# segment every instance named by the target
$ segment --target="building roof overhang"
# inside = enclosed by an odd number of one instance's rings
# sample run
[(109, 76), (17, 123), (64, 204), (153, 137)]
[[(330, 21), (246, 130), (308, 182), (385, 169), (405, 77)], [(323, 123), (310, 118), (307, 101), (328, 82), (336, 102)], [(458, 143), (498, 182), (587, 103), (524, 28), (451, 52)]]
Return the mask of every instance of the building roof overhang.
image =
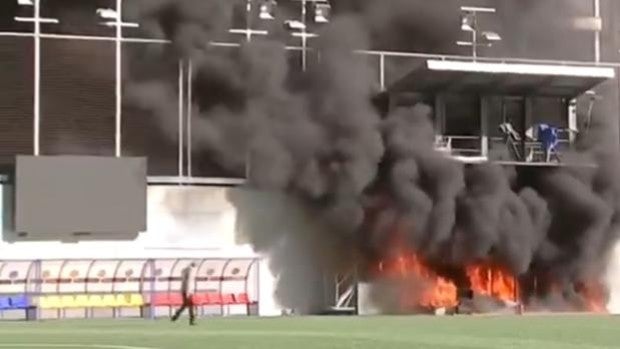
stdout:
[(575, 98), (603, 82), (614, 78), (616, 74), (615, 68), (590, 65), (535, 64), (449, 60), (433, 59), (428, 59), (418, 66), (404, 77), (388, 88), (388, 92), (392, 93), (411, 92), (428, 94), (447, 93), (466, 93), (500, 95), (526, 95), (571, 98)]

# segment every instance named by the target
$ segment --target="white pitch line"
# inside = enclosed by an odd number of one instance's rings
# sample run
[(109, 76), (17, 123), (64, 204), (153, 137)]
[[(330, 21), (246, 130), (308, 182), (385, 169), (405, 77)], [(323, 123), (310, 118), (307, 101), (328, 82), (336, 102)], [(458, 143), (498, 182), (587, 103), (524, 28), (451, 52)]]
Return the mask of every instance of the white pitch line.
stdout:
[(40, 343), (0, 343), (0, 347), (15, 348), (81, 348), (104, 349), (156, 349), (158, 348), (146, 347), (142, 347), (119, 345), (90, 344), (62, 344)]

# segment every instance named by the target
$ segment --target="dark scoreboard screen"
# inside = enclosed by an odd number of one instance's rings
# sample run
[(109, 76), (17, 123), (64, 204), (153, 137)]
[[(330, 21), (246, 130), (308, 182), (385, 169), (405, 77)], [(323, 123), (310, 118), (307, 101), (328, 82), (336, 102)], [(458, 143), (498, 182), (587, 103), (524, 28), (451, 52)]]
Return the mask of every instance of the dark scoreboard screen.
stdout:
[(132, 233), (146, 231), (147, 162), (145, 158), (127, 158), (76, 156), (17, 156), (15, 172), (14, 205), (14, 231), (37, 235), (54, 234), (102, 234)]

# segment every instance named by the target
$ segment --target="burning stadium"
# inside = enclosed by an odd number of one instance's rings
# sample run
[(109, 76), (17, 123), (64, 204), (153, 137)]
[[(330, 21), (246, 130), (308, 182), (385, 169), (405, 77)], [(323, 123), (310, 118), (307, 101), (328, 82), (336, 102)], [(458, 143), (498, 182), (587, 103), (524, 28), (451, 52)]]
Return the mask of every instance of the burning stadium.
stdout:
[[(42, 140), (43, 153), (92, 151), (121, 154), (137, 154), (149, 157), (149, 176), (178, 176), (178, 185), (213, 184), (204, 178), (225, 177), (237, 212), (237, 239), (267, 257), (277, 281), (275, 294), (282, 307), (304, 314), (345, 311), (359, 313), (440, 313), (605, 312), (620, 291), (608, 278), (616, 261), (620, 216), (620, 156), (617, 41), (620, 5), (612, 0), (600, 2), (593, 17), (590, 4), (580, 0), (550, 0), (452, 1), (386, 0), (243, 0), (127, 0), (117, 12), (86, 11), (105, 23), (92, 30), (117, 43), (115, 95), (117, 123), (100, 121), (116, 142), (99, 141), (97, 121), (68, 137), (50, 136)], [(86, 80), (111, 82), (89, 62), (106, 56), (71, 42), (72, 19), (80, 17), (82, 2), (50, 0), (44, 12), (48, 22), (35, 25), (34, 38), (49, 40), (42, 51), (54, 57), (79, 51), (69, 69)], [(64, 106), (63, 94), (50, 87), (41, 104), (51, 112)], [(44, 120), (42, 127), (58, 133), (79, 123)], [(66, 68), (44, 63), (43, 73)], [(66, 114), (76, 117), (86, 109), (75, 108)], [(602, 18), (612, 26), (595, 29)], [(16, 69), (6, 72), (7, 79), (15, 80)], [(38, 154), (38, 130), (33, 133)], [(8, 152), (30, 153), (31, 148)], [(107, 29), (116, 26), (116, 37)]]
[[(231, 172), (247, 176), (247, 186), (230, 194), (238, 209), (240, 237), (271, 257), (271, 267), (278, 276), (277, 295), (282, 304), (301, 313), (324, 312), (331, 298), (339, 309), (364, 299), (383, 313), (427, 312), (438, 309), (465, 313), (513, 310), (604, 311), (608, 300), (603, 277), (617, 237), (619, 207), (617, 111), (611, 113), (616, 73), (614, 66), (583, 62), (510, 61), (478, 58), (475, 39), (472, 56), (451, 57), (400, 53), (408, 61), (384, 63), (385, 56), (372, 49), (391, 43), (381, 41), (383, 18), (387, 11), (370, 12), (379, 2), (368, 1), (357, 5), (333, 4), (341, 10), (316, 32), (311, 49), (302, 48), (304, 71), (292, 72), (287, 66), (287, 47), (277, 38), (269, 35), (242, 44), (238, 52), (223, 52), (205, 44), (230, 24), (207, 20), (197, 14), (227, 10), (224, 2), (212, 1), (199, 6), (162, 4), (141, 7), (135, 14), (173, 42), (173, 52), (192, 61), (195, 151)], [(157, 117), (164, 129), (174, 129), (169, 116), (177, 101), (168, 86), (151, 78), (128, 82), (130, 100)], [(434, 49), (453, 43), (451, 33), (442, 39), (437, 31), (419, 26), (392, 35), (418, 38), (420, 50), (431, 42)], [(367, 60), (374, 52), (396, 77), (388, 81), (381, 69), (378, 84)], [(434, 15), (442, 5), (423, 5), (418, 2), (395, 1), (402, 11), (418, 10)], [(465, 18), (484, 15), (464, 7)], [(333, 289), (332, 279), (346, 280)], [(606, 95), (605, 103), (592, 96)], [(411, 22), (429, 20), (416, 16)], [(500, 22), (507, 29), (513, 22)], [(479, 28), (469, 28), (475, 37)]]

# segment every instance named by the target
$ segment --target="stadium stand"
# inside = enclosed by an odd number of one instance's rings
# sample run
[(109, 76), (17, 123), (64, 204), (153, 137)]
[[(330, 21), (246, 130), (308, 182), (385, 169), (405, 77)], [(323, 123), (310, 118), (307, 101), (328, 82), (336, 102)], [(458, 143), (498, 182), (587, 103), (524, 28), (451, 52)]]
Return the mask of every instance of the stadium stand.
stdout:
[[(147, 260), (48, 260), (26, 261), (0, 261), (0, 319), (36, 319), (114, 317), (144, 317), (153, 318), (168, 315), (183, 302), (180, 294), (181, 272), (192, 260), (186, 259), (151, 259)], [(194, 300), (200, 315), (256, 314), (258, 309), (258, 259), (205, 259), (197, 262), (196, 292)]]

